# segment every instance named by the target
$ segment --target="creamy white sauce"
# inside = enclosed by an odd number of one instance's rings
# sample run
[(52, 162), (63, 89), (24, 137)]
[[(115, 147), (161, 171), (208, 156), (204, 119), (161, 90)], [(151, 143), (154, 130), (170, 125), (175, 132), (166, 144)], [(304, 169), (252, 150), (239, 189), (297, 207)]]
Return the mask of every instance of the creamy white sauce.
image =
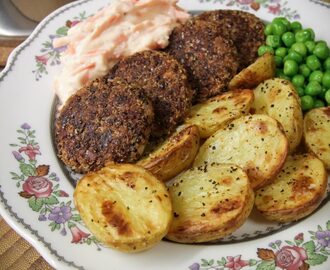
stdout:
[(104, 76), (119, 59), (143, 50), (165, 48), (168, 44), (168, 39), (171, 32), (178, 22), (184, 22), (189, 18), (189, 14), (177, 6), (178, 0), (115, 0), (109, 5), (85, 21), (79, 23), (70, 29), (67, 36), (55, 39), (53, 43), (54, 47), (67, 46), (67, 49), (61, 57), (62, 67), (61, 71), (55, 79), (54, 88), (62, 104), (73, 94), (83, 86), (98, 77)]

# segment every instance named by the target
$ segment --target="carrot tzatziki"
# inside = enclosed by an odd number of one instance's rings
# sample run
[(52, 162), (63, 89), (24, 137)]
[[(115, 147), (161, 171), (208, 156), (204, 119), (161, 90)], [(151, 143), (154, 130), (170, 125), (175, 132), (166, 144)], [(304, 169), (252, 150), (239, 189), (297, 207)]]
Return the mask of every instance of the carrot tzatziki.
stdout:
[(73, 94), (84, 85), (98, 77), (104, 76), (119, 59), (143, 50), (165, 48), (168, 44), (168, 39), (171, 32), (177, 23), (184, 22), (191, 16), (185, 11), (177, 6), (178, 0), (115, 0), (108, 6), (104, 8), (94, 15), (90, 17), (85, 21), (81, 22), (70, 29), (67, 36), (55, 39), (53, 44), (55, 48), (63, 46), (67, 46), (67, 50), (61, 55), (62, 68), (55, 80), (54, 87), (62, 105)]

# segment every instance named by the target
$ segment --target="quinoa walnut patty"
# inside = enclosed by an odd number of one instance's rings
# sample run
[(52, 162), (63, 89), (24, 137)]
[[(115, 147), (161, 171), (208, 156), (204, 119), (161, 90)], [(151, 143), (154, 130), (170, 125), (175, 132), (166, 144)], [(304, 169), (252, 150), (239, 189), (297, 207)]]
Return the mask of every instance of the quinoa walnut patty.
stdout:
[(238, 52), (240, 64), (239, 69), (240, 70), (246, 67), (251, 64), (256, 60), (257, 56), (257, 51), (260, 46), (265, 43), (264, 26), (263, 22), (258, 18), (252, 14), (247, 12), (235, 10), (217, 10), (205, 12), (196, 17), (197, 20), (201, 20), (216, 23), (218, 28), (218, 31), (224, 35), (231, 38), (233, 40)]
[(61, 110), (55, 122), (55, 142), (57, 149), (57, 154), (62, 161), (73, 170), (80, 173), (97, 170), (104, 166), (108, 161), (123, 162), (134, 162), (141, 156), (148, 141), (154, 116), (152, 105), (150, 101), (142, 89), (117, 79), (109, 81), (103, 78), (94, 81), (89, 85), (81, 89), (69, 99)]
[(197, 90), (197, 94), (196, 101), (200, 102), (227, 90), (228, 83), (236, 73), (239, 65), (237, 51), (231, 40), (225, 37), (220, 35), (217, 24), (200, 20), (192, 20), (175, 28), (170, 36), (169, 45), (165, 50), (181, 62), (188, 72), (189, 78), (193, 88)]
[(110, 79), (117, 77), (121, 78), (129, 83), (133, 83), (144, 89), (147, 95), (151, 100), (154, 108), (155, 118), (152, 129), (152, 137), (159, 137), (171, 133), (179, 123), (183, 121), (187, 114), (191, 106), (193, 94), (193, 90), (189, 87), (186, 71), (176, 59), (163, 52), (150, 50), (137, 53), (123, 59), (114, 66), (109, 75)]

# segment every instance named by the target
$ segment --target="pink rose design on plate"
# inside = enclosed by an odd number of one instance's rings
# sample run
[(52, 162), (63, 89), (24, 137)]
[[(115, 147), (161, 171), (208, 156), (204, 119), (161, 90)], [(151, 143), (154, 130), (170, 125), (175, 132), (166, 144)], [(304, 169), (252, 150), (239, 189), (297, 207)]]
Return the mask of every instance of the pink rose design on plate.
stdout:
[(33, 176), (31, 176), (27, 178), (22, 187), (23, 187), (24, 192), (25, 192), (36, 197), (37, 198), (43, 198), (48, 197), (52, 193), (52, 189), (53, 185), (47, 178), (43, 177)]
[(298, 270), (304, 263), (304, 262), (307, 258), (307, 254), (305, 250), (303, 248), (295, 246), (285, 246), (279, 250), (276, 254), (275, 263), (276, 261), (276, 266), (277, 266), (283, 269), (290, 270)]

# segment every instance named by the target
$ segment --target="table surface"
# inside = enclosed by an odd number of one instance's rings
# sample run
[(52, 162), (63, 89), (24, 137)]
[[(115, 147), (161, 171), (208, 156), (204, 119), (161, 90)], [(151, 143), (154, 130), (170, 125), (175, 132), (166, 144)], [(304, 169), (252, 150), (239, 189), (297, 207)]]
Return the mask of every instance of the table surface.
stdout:
[(27, 241), (16, 233), (4, 220), (0, 215), (0, 270), (36, 270), (54, 270), (41, 256)]

